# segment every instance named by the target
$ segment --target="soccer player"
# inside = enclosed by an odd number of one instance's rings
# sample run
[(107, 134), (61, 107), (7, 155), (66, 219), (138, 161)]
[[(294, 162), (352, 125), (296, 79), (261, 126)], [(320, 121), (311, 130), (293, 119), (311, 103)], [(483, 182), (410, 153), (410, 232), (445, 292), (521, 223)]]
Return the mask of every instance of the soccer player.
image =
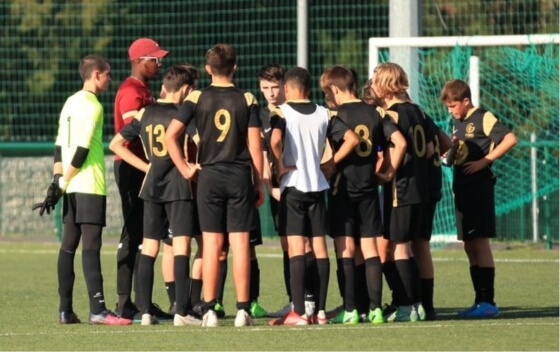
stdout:
[(100, 251), (102, 243), (102, 230), (105, 225), (106, 215), (106, 190), (104, 150), (102, 138), (103, 122), (103, 108), (96, 95), (108, 90), (111, 80), (111, 67), (107, 60), (96, 55), (88, 55), (81, 60), (79, 70), (83, 83), (83, 88), (67, 99), (60, 114), (57, 137), (56, 138), (53, 170), (55, 183), (64, 194), (63, 213), (63, 233), (57, 266), (60, 304), (59, 309), (59, 324), (73, 324), (81, 322), (73, 310), (73, 290), (75, 277), (74, 260), (76, 250), (82, 237), (82, 266), (89, 298), (89, 307), (90, 311), (88, 320), (90, 324), (120, 325), (128, 325), (132, 323), (129, 319), (121, 318), (106, 308), (104, 294), (100, 258)]
[(469, 261), (471, 278), (475, 293), (474, 305), (458, 314), (463, 317), (474, 318), (490, 318), (499, 315), (499, 310), (494, 300), (495, 292), (495, 268), (490, 239), (496, 237), (494, 198), (494, 186), (497, 178), (491, 170), (492, 162), (501, 157), (517, 144), (517, 137), (489, 111), (472, 105), (470, 88), (466, 82), (455, 79), (447, 82), (441, 91), (440, 98), (454, 118), (453, 138), (457, 139), (459, 147), (453, 160), (448, 160), (453, 166), (453, 188), (455, 199), (458, 239), (462, 241)]
[[(133, 282), (133, 275), (138, 264), (138, 255), (142, 241), (143, 231), (143, 201), (138, 197), (145, 174), (122, 160), (118, 155), (114, 162), (114, 174), (120, 196), (124, 223), (117, 251), (117, 293), (119, 297), (116, 312), (122, 316), (132, 319), (139, 311), (131, 299), (131, 294)], [(144, 107), (154, 103), (155, 99), (149, 85), (149, 80), (158, 77), (161, 66), (161, 61), (169, 52), (160, 48), (157, 42), (149, 38), (138, 38), (129, 46), (128, 53), (131, 66), (131, 73), (121, 84), (115, 96), (114, 111), (114, 120), (115, 136), (121, 128), (132, 121), (137, 113)], [(133, 143), (124, 144), (137, 156), (145, 160), (144, 154), (140, 139), (136, 139)], [(162, 268), (165, 273), (164, 278), (167, 286), (173, 286), (173, 268), (172, 266)], [(167, 315), (158, 308), (158, 317), (169, 319), (173, 316)], [(173, 263), (168, 260), (163, 260), (162, 263)], [(135, 290), (137, 285), (135, 280)]]
[[(187, 303), (189, 283), (189, 264), (190, 244), (192, 237), (200, 233), (191, 182), (184, 179), (169, 156), (164, 139), (166, 129), (173, 118), (178, 113), (179, 105), (190, 91), (194, 89), (198, 74), (194, 68), (188, 69), (180, 65), (169, 67), (163, 78), (163, 98), (139, 111), (132, 122), (123, 127), (110, 143), (110, 148), (127, 163), (147, 173), (139, 197), (144, 200), (144, 235), (138, 269), (138, 281), (137, 304), (142, 316), (141, 325), (150, 325), (158, 323), (152, 303), (152, 293), (154, 277), (154, 265), (160, 246), (160, 241), (171, 235), (174, 258), (174, 267), (176, 307), (174, 318), (174, 325), (200, 325), (201, 321), (187, 314)], [(139, 158), (126, 147), (124, 143), (134, 141), (137, 137), (141, 139), (149, 164)], [(192, 167), (192, 172), (196, 172), (196, 168)], [(183, 137), (182, 145), (186, 144)]]
[[(322, 324), (326, 323), (325, 308), (330, 266), (325, 240), (326, 224), (325, 191), (329, 186), (321, 168), (321, 160), (325, 147), (327, 136), (341, 145), (333, 157), (332, 163), (337, 164), (358, 144), (358, 138), (348, 127), (337, 118), (330, 119), (328, 110), (309, 101), (311, 86), (311, 76), (305, 68), (296, 67), (287, 71), (284, 78), (284, 88), (287, 102), (278, 107), (272, 124), (271, 147), (280, 181), (281, 195), (279, 207), (279, 233), (287, 237), (290, 266), (290, 285), (294, 308), (282, 318), (271, 320), (269, 325), (308, 325), (310, 320)], [(308, 316), (305, 311), (304, 298), (304, 286), (307, 279), (305, 253), (305, 237), (309, 237), (317, 263), (318, 279), (316, 301), (316, 316)]]
[(201, 168), (198, 174), (197, 201), (200, 224), (203, 235), (203, 255), (202, 259), (203, 283), (203, 326), (212, 327), (219, 325), (215, 311), (217, 286), (219, 274), (219, 257), (223, 247), (225, 233), (229, 233), (229, 241), (233, 254), (233, 272), (237, 296), (237, 313), (234, 326), (244, 326), (252, 324), (250, 313), (249, 283), (250, 279), (250, 232), (254, 227), (254, 206), (260, 206), (263, 202), (262, 175), (263, 162), (258, 105), (254, 96), (235, 87), (232, 82), (237, 66), (237, 59), (235, 49), (230, 44), (218, 43), (206, 52), (206, 71), (211, 77), (212, 84), (207, 88), (191, 92), (182, 104), (179, 114), (171, 123), (167, 131), (165, 139), (172, 159), (183, 176), (187, 179), (191, 178), (190, 166), (186, 163), (182, 156), (178, 139), (190, 121), (194, 119), (200, 137), (198, 157)]
[(425, 230), (426, 215), (424, 210), (428, 201), (428, 160), (433, 154), (433, 137), (429, 130), (425, 129), (423, 112), (415, 105), (401, 99), (408, 86), (408, 79), (406, 74), (400, 66), (394, 63), (385, 63), (375, 67), (372, 79), (372, 87), (376, 96), (383, 99), (387, 116), (397, 127), (406, 140), (406, 151), (402, 156), (393, 148), (387, 148), (384, 155), (396, 171), (393, 181), (384, 185), (384, 225), (385, 229), (384, 235), (389, 241), (389, 251), (395, 265), (395, 272), (393, 280), (393, 291), (397, 295), (399, 306), (397, 310), (387, 317), (387, 321), (417, 321), (419, 318), (417, 309), (414, 305), (417, 294), (416, 290), (419, 284), (418, 268), (411, 250), (411, 242), (420, 237)]
[[(355, 324), (360, 320), (355, 299), (355, 241), (359, 241), (359, 245), (365, 264), (365, 275), (369, 300), (367, 320), (373, 323), (384, 323), (381, 307), (382, 281), (381, 265), (375, 238), (382, 235), (382, 228), (378, 194), (378, 182), (374, 171), (377, 163), (377, 151), (379, 147), (385, 148), (389, 141), (402, 153), (407, 146), (404, 138), (394, 125), (382, 117), (384, 113), (382, 109), (374, 109), (356, 96), (356, 82), (351, 71), (343, 66), (333, 66), (326, 69), (321, 76), (320, 85), (328, 101), (335, 103), (337, 116), (358, 135), (360, 143), (337, 166), (337, 173), (331, 180), (331, 186), (328, 193), (328, 206), (329, 234), (334, 238), (337, 257), (339, 284), (343, 293), (344, 310), (328, 322), (334, 323)], [(340, 143), (332, 141), (334, 152), (339, 149)]]

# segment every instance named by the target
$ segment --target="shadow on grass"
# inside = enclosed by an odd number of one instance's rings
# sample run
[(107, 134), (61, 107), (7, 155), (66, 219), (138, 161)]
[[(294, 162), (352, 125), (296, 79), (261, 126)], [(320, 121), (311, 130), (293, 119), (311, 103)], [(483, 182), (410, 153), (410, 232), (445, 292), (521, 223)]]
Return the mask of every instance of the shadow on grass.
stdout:
[[(556, 306), (544, 307), (521, 307), (515, 306), (503, 307), (499, 306), (500, 315), (495, 319), (522, 319), (533, 318), (560, 317), (560, 307)], [(470, 320), (473, 318), (464, 318), (458, 316), (458, 313), (466, 308), (464, 306), (459, 308), (436, 308), (438, 320)]]

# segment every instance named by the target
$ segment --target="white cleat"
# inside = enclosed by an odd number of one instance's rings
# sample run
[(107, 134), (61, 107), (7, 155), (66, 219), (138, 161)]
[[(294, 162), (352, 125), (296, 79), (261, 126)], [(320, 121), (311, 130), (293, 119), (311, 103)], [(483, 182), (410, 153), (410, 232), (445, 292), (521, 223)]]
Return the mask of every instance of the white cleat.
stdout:
[(253, 321), (250, 316), (245, 310), (241, 309), (237, 311), (237, 314), (234, 323), (235, 327), (251, 326), (254, 325)]
[(159, 323), (156, 317), (155, 316), (148, 313), (144, 313), (143, 315), (142, 313), (141, 324), (143, 326), (155, 325)]
[(218, 319), (215, 311), (214, 310), (210, 310), (205, 314), (204, 315), (202, 321), (202, 327), (217, 327), (218, 325)]
[(183, 316), (179, 314), (175, 314), (174, 317), (174, 321), (173, 319), (174, 326), (201, 326), (202, 324), (202, 320), (190, 315)]

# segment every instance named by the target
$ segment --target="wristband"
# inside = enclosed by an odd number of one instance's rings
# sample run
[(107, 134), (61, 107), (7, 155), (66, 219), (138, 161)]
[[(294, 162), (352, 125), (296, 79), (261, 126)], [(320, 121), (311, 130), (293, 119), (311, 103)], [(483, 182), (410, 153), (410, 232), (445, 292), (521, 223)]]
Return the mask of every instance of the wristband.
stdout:
[(65, 177), (60, 177), (59, 180), (58, 185), (60, 189), (64, 192), (67, 186), (68, 186), (68, 182), (63, 178)]

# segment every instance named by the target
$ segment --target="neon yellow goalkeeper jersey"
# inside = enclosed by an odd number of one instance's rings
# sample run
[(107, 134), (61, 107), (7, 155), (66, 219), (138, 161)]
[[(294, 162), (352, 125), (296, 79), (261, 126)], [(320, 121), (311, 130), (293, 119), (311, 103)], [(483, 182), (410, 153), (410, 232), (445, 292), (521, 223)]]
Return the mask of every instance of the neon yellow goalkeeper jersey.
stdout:
[(80, 90), (66, 100), (60, 115), (56, 145), (61, 147), (63, 170), (67, 170), (78, 147), (88, 148), (89, 150), (86, 160), (78, 172), (71, 180), (66, 189), (66, 193), (78, 193), (106, 195), (106, 190), (104, 156), (104, 150), (102, 140), (103, 118), (103, 108), (96, 95), (88, 91)]

